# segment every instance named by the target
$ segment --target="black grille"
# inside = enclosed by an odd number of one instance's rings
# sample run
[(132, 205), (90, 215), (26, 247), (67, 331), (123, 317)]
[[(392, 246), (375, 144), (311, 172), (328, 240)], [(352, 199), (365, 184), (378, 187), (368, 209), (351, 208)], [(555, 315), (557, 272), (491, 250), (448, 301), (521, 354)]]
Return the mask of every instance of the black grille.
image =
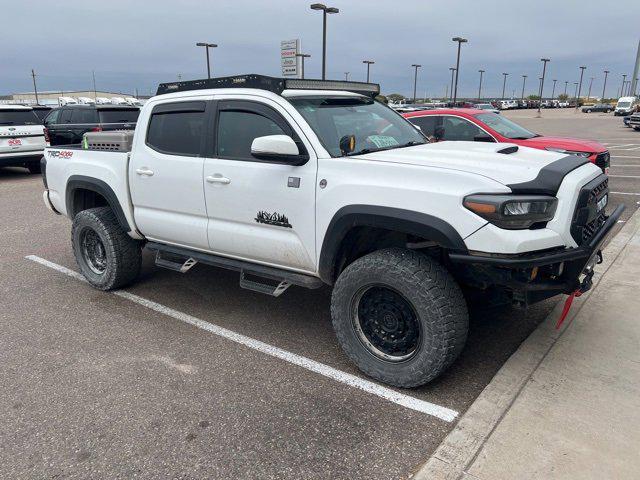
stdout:
[(607, 218), (604, 207), (598, 212), (598, 202), (608, 195), (608, 180), (605, 175), (601, 175), (587, 184), (581, 189), (576, 207), (571, 227), (571, 232), (572, 236), (578, 245), (585, 245), (596, 234), (605, 222)]

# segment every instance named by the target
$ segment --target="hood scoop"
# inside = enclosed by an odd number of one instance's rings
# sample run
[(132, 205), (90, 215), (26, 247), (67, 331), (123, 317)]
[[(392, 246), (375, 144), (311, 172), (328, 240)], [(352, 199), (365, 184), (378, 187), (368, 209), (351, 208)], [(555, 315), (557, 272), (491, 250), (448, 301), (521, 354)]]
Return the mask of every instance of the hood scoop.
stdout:
[(520, 148), (516, 145), (512, 145), (501, 149), (497, 150), (497, 153), (506, 154), (511, 154), (516, 153), (519, 149)]

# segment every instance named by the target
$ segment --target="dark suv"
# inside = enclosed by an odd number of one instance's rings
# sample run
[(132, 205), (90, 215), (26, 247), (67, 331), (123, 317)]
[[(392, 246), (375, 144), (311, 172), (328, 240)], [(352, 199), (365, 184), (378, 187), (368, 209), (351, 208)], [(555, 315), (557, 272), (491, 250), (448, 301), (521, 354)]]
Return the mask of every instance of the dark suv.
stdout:
[(52, 110), (44, 121), (45, 135), (51, 146), (62, 145), (78, 145), (82, 143), (83, 134), (90, 131), (134, 130), (139, 113), (139, 107), (112, 105), (67, 105)]

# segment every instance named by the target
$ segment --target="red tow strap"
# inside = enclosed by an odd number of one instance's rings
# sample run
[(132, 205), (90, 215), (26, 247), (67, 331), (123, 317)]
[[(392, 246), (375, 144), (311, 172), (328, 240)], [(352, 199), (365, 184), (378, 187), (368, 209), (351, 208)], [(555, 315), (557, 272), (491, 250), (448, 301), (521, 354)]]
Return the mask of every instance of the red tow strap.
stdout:
[(564, 305), (563, 310), (559, 318), (555, 328), (559, 329), (567, 316), (572, 305), (574, 298), (582, 295), (580, 289), (575, 290), (566, 300)]

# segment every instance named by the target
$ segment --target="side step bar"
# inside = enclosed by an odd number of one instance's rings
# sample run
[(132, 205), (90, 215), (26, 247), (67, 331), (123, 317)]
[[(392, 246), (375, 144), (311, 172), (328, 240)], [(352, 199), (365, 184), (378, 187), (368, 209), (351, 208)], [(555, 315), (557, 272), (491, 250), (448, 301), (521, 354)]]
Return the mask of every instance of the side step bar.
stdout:
[[(156, 252), (156, 264), (161, 267), (184, 273), (198, 262), (240, 272), (240, 287), (278, 297), (291, 285), (295, 285), (313, 289), (321, 287), (323, 283), (320, 279), (312, 276), (244, 261), (154, 242), (147, 242), (146, 247), (150, 250)], [(272, 282), (264, 282), (268, 279)]]

